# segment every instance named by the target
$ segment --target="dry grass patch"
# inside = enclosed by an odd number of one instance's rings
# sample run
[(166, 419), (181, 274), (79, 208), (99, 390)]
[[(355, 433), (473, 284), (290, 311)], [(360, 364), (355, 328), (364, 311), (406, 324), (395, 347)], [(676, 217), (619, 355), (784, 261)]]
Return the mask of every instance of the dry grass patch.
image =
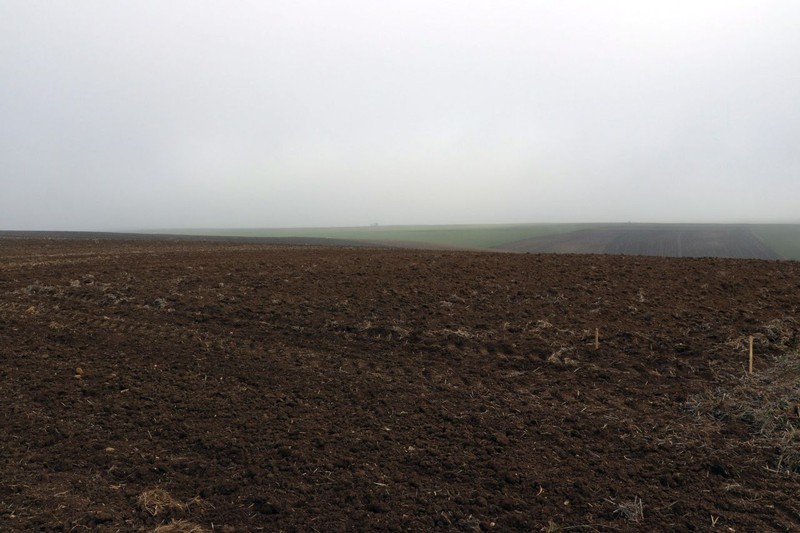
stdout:
[(792, 350), (797, 349), (798, 337), (798, 324), (792, 317), (784, 317), (775, 319), (766, 324), (762, 328), (764, 334), (771, 344), (776, 345), (783, 351)]
[(578, 364), (577, 360), (569, 357), (569, 353), (570, 354), (575, 351), (573, 347), (566, 346), (562, 346), (555, 351), (545, 359), (549, 362), (569, 366), (574, 366)]
[(151, 533), (209, 533), (209, 530), (196, 523), (184, 520), (174, 520), (167, 524), (161, 525), (155, 528)]
[(621, 517), (634, 522), (639, 522), (644, 519), (643, 510), (643, 504), (641, 498), (636, 497), (632, 500), (626, 501), (618, 503), (611, 500), (608, 501), (617, 506), (613, 513), (616, 516)]
[(177, 500), (165, 490), (157, 488), (145, 491), (138, 496), (137, 501), (140, 508), (152, 516), (156, 516), (168, 512), (184, 512), (188, 507)]
[(784, 472), (796, 472), (800, 473), (800, 430), (790, 425), (789, 429), (785, 431), (781, 440), (779, 448), (779, 456), (777, 462), (777, 469)]
[[(714, 391), (690, 398), (686, 405), (687, 409), (695, 414), (708, 416), (722, 423), (733, 420), (743, 422), (762, 443), (776, 450), (777, 456), (773, 465), (776, 470), (783, 472), (800, 472), (800, 352), (796, 352), (797, 334), (795, 321), (789, 319), (778, 319), (767, 324), (762, 328), (765, 332), (754, 335), (754, 339), (760, 337), (767, 343), (780, 348), (781, 354), (770, 358), (768, 367), (754, 372), (730, 383), (721, 384)], [(737, 348), (746, 346), (742, 337), (734, 342)]]

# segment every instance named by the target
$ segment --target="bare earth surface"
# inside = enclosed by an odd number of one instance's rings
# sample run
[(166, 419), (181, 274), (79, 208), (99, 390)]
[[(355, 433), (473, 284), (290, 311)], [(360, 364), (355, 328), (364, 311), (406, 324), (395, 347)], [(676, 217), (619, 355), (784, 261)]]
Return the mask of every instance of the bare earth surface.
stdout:
[[(798, 325), (800, 263), (781, 261), (537, 255), (255, 245), (239, 243), (0, 239), (0, 531), (151, 531), (172, 523), (172, 531), (418, 531), (435, 529), (465, 531), (685, 531), (796, 531), (800, 525), (800, 475)], [(754, 336), (755, 374), (746, 376), (748, 336)], [(595, 350), (595, 327), (600, 329), (600, 348)]]

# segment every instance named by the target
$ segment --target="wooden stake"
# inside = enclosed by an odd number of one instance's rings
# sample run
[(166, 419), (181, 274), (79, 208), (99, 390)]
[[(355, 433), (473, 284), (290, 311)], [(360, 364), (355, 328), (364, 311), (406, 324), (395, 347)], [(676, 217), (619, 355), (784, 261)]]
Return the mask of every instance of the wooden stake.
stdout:
[(595, 349), (598, 350), (599, 350), (599, 328), (596, 328), (595, 333)]
[(753, 336), (749, 336), (749, 373), (752, 374), (753, 372)]

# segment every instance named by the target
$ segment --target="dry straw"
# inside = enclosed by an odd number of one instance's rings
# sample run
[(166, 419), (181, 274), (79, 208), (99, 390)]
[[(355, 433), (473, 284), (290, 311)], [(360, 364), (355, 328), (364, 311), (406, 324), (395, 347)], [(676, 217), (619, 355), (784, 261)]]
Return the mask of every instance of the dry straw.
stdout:
[(161, 525), (155, 528), (152, 533), (209, 533), (209, 530), (195, 523), (183, 520), (175, 520), (167, 524)]
[(635, 500), (618, 503), (608, 500), (617, 505), (617, 507), (614, 512), (614, 516), (619, 516), (634, 522), (639, 522), (644, 519), (643, 510), (643, 504), (641, 499), (638, 496), (633, 499)]
[(138, 496), (137, 502), (142, 510), (155, 517), (161, 513), (173, 511), (182, 512), (186, 510), (186, 505), (178, 501), (166, 491), (159, 488), (145, 491)]

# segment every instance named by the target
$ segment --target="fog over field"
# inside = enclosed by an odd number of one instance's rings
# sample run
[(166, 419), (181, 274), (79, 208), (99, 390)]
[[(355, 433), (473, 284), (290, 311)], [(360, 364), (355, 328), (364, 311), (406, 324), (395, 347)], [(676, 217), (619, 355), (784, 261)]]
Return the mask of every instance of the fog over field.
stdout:
[(153, 1), (129, 2), (4, 0), (0, 14), (0, 230), (113, 230), (190, 227), (283, 227), (540, 222), (800, 222), (800, 31), (800, 2), (679, 1), (675, 2), (597, 1), (439, 1), (369, 2), (365, 0), (269, 2)]

